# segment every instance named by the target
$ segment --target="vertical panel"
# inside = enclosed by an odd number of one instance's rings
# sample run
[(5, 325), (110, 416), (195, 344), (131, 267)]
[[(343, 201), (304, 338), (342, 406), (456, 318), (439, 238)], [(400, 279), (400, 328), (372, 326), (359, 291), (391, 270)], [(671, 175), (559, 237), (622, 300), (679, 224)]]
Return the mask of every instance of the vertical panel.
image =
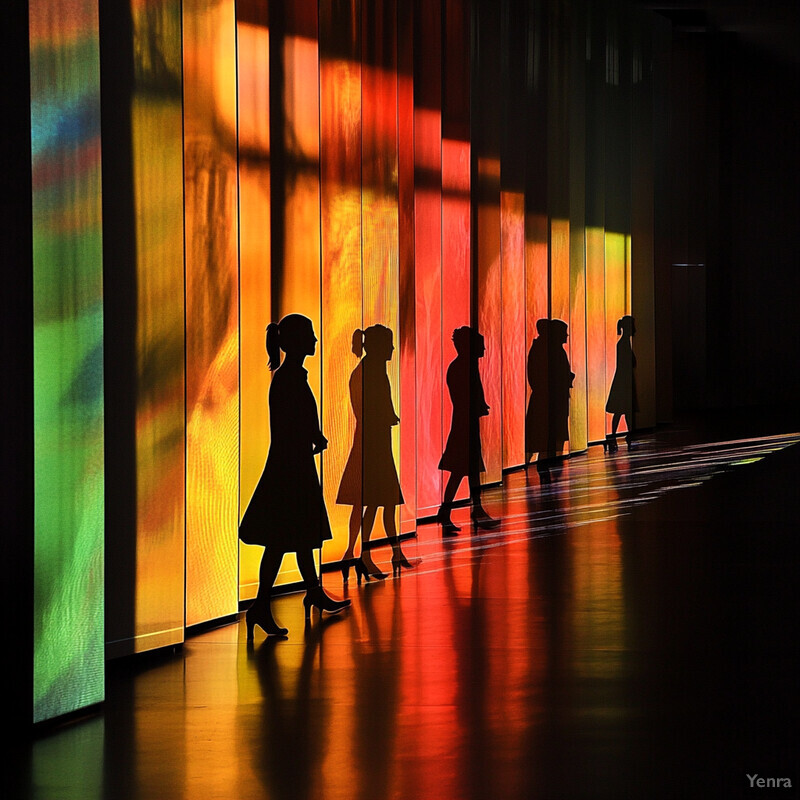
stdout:
[[(269, 446), (268, 390), (269, 378), (265, 348), (265, 330), (271, 316), (270, 175), (269, 60), (269, 33), (266, 3), (237, 3), (239, 211), (240, 309), (240, 495), (239, 514), (243, 515), (261, 476)], [(262, 548), (240, 543), (239, 579), (241, 600), (255, 597)]]
[(504, 95), (501, 183), (502, 335), (502, 353), (503, 469), (524, 464), (526, 379), (525, 234), (524, 183), (526, 138), (519, 133), (525, 129), (525, 94), (519, 91), (518, 76), (525, 73), (526, 27), (519, 22), (524, 19), (524, 5), (518, 0), (507, 0), (503, 3), (502, 36), (502, 84), (505, 88)]
[[(549, 228), (547, 210), (548, 131), (549, 51), (546, 24), (546, 3), (535, 3), (528, 6), (525, 80), (526, 118), (527, 137), (525, 159), (525, 246), (526, 348), (528, 353), (537, 335), (536, 320), (547, 318), (549, 313)], [(526, 397), (531, 398), (531, 388), (526, 381)], [(526, 461), (529, 455), (526, 448)]]
[(572, 453), (585, 449), (588, 443), (587, 408), (586, 307), (585, 209), (586, 117), (585, 82), (586, 10), (584, 2), (580, 0), (571, 5), (569, 41), (570, 75), (569, 86), (570, 109), (569, 144), (570, 270), (570, 304), (568, 354), (574, 376), (570, 399), (570, 417), (569, 421), (570, 449)]
[(503, 104), (496, 88), (500, 83), (500, 8), (487, 0), (476, 4), (476, 21), (479, 31), (472, 80), (474, 114), (472, 118), (474, 201), (474, 241), (473, 262), (474, 266), (473, 323), (483, 335), (486, 343), (486, 353), (481, 361), (480, 368), (486, 401), (491, 410), (488, 416), (481, 419), (481, 440), (486, 471), (483, 476), (483, 482), (496, 482), (502, 478), (502, 307), (500, 237), (500, 118)]
[(414, 200), (414, 166), (413, 3), (399, 3), (397, 7), (398, 88), (397, 108), (398, 122), (398, 208), (399, 296), (397, 345), (400, 365), (400, 452), (399, 475), (405, 503), (401, 508), (401, 533), (415, 529), (417, 514), (417, 475), (416, 452), (417, 424), (415, 347), (415, 325)]
[(631, 249), (631, 312), (636, 320), (635, 351), (637, 355), (636, 382), (639, 407), (636, 424), (642, 427), (652, 427), (656, 424), (655, 331), (654, 237), (655, 216), (654, 165), (652, 23), (644, 14), (635, 14), (633, 26), (633, 64), (631, 108)]
[(325, 481), (324, 492), (335, 539), (325, 547), (329, 558), (341, 556), (347, 546), (350, 506), (336, 505), (336, 495), (353, 440), (355, 426), (349, 392), (349, 378), (358, 361), (350, 351), (354, 329), (363, 328), (361, 247), (362, 237), (361, 189), (362, 154), (361, 117), (361, 0), (342, 3), (326, 0), (320, 3), (320, 156), (322, 227), (322, 292), (323, 396), (323, 430), (330, 442), (324, 456)]
[(610, 387), (616, 364), (616, 321), (630, 310), (629, 254), (630, 238), (630, 88), (631, 67), (626, 19), (618, 7), (609, 10), (605, 20), (606, 33), (605, 50), (605, 111), (606, 127), (605, 150), (605, 281), (606, 317), (606, 397)]
[[(300, 313), (310, 318), (320, 343), (315, 356), (306, 360), (305, 369), (320, 412), (323, 404), (322, 385), (324, 342), (321, 313), (320, 240), (320, 121), (318, 18), (316, 0), (298, 0), (292, 3), (270, 2), (270, 157), (271, 297), (271, 318), (277, 320), (290, 313)], [(294, 556), (285, 559), (278, 583), (299, 580)], [(328, 487), (331, 482), (326, 473), (323, 483)], [(327, 462), (317, 459), (318, 467)]]
[(549, 297), (550, 317), (569, 323), (569, 66), (568, 33), (569, 29), (568, 8), (562, 0), (552, 0), (549, 32), (548, 153), (548, 209), (550, 220), (550, 288)]
[(415, 224), (415, 288), (417, 420), (417, 494), (418, 516), (427, 516), (435, 510), (441, 502), (442, 476), (438, 468), (443, 446), (442, 404), (450, 402), (443, 395), (443, 370), (455, 354), (450, 341), (452, 331), (442, 331), (441, 308), (441, 202), (442, 198), (441, 119), (441, 0), (417, 0), (414, 4), (415, 51), (414, 80)]
[(239, 400), (238, 281), (238, 207), (236, 145), (236, 97), (235, 20), (233, 0), (183, 0), (185, 236), (186, 258), (186, 381), (187, 444), (186, 575), (186, 625), (195, 624), (238, 611), (238, 463)]
[[(102, 251), (98, 12), (96, 2), (34, 2), (30, 4), (29, 29), (30, 51), (33, 257), (34, 594), (33, 622), (34, 662), (33, 722), (49, 719), (104, 699), (104, 519), (103, 356)], [(21, 536), (26, 532), (18, 529), (8, 535)]]
[[(468, 5), (452, 0), (447, 0), (444, 9), (442, 97), (442, 141), (441, 145), (442, 191), (441, 223), (442, 249), (442, 283), (443, 289), (441, 327), (444, 377), (450, 359), (451, 347), (448, 343), (455, 328), (470, 324), (471, 304), (471, 196), (470, 169), (471, 154), (470, 137), (470, 43), (471, 20)], [(447, 397), (447, 387), (443, 382), (442, 429), (445, 441), (452, 423), (452, 406)], [(456, 499), (468, 497), (468, 486), (465, 480), (459, 488)]]
[(592, 441), (602, 440), (606, 433), (606, 421), (605, 406), (607, 398), (606, 365), (605, 264), (605, 47), (606, 34), (604, 16), (590, 6), (588, 20), (586, 62), (586, 179), (585, 193), (586, 209), (585, 215), (586, 233), (587, 392), (588, 439)]
[(133, 197), (136, 262), (136, 495), (137, 499), (135, 645), (137, 652), (182, 641), (184, 622), (185, 474), (183, 180), (181, 73), (181, 12), (178, 0), (132, 0), (135, 91), (131, 102)]
[[(397, 10), (395, 0), (382, 0), (362, 6), (362, 189), (361, 193), (363, 288), (363, 327), (381, 323), (392, 331), (396, 343), (398, 328), (398, 293), (399, 289), (398, 236), (397, 65)], [(399, 362), (397, 351), (387, 365), (394, 409), (398, 410)], [(394, 460), (398, 463), (400, 443), (400, 427), (392, 427), (392, 445)], [(377, 521), (373, 540), (383, 522)]]

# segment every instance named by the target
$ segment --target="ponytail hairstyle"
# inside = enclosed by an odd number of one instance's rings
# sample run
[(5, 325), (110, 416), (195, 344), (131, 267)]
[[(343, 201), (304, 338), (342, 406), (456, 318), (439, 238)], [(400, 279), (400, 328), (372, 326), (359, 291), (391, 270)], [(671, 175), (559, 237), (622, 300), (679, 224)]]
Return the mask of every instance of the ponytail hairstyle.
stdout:
[(269, 359), (268, 366), (271, 372), (280, 367), (280, 332), (278, 323), (270, 322), (266, 329), (266, 349)]
[(351, 351), (355, 356), (360, 358), (364, 349), (364, 344), (365, 334), (363, 330), (359, 328), (354, 331), (352, 337)]
[(617, 334), (620, 335), (626, 333), (631, 336), (635, 334), (635, 329), (634, 318), (630, 315), (625, 315), (618, 320), (617, 325)]

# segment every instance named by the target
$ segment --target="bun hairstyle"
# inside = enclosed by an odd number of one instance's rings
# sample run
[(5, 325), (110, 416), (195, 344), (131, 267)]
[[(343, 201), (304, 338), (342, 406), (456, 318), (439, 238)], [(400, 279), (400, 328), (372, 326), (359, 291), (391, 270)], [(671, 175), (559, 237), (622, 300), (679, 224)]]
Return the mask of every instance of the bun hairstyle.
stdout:
[(359, 328), (353, 332), (351, 350), (355, 356), (360, 358), (364, 349), (364, 344), (365, 334), (363, 330)]
[(277, 323), (271, 322), (266, 329), (266, 349), (269, 359), (268, 366), (271, 372), (280, 367), (280, 329)]

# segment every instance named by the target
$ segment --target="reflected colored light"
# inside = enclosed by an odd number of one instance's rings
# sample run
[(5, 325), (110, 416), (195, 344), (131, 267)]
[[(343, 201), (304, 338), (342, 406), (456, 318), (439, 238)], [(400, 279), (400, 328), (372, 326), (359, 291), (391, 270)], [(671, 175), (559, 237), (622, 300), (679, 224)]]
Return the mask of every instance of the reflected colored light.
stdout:
[(184, 160), (184, 200), (186, 263), (186, 482), (186, 625), (194, 625), (238, 611), (238, 494), (239, 372), (238, 200), (236, 136), (236, 90), (234, 10), (233, 1), (185, 0), (183, 4)]
[(184, 252), (183, 155), (181, 73), (181, 9), (178, 0), (136, 0), (132, 5), (135, 87), (131, 103), (133, 199), (136, 263), (136, 476), (137, 510), (135, 616), (132, 647), (138, 652), (183, 641), (184, 620), (185, 476)]
[(30, 43), (33, 255), (34, 527), (33, 685), (32, 714), (35, 723), (102, 701), (104, 694), (104, 487), (102, 245), (99, 92), (99, 46), (97, 4), (93, 2), (41, 2), (30, 2), (29, 31)]

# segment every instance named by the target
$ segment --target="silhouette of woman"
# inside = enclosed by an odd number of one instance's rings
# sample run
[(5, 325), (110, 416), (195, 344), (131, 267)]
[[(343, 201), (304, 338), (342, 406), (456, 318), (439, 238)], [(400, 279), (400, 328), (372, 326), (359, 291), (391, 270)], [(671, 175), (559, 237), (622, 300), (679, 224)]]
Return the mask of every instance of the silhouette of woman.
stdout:
[(454, 535), (461, 529), (452, 522), (450, 515), (457, 490), (463, 478), (468, 477), (472, 507), (471, 517), (478, 527), (493, 528), (500, 524), (499, 520), (491, 518), (483, 508), (480, 497), (480, 473), (485, 471), (480, 434), (480, 417), (489, 415), (489, 407), (486, 403), (478, 363), (485, 353), (485, 344), (483, 336), (467, 325), (455, 330), (452, 337), (457, 355), (448, 368), (446, 380), (453, 409), (451, 428), (438, 469), (451, 472), (444, 491), (443, 502), (437, 515), (437, 521), (441, 524), (444, 535)]
[[(270, 609), (271, 592), (285, 552), (295, 552), (306, 590), (304, 605), (307, 619), (312, 606), (330, 613), (339, 612), (350, 604), (350, 600), (336, 601), (326, 595), (320, 584), (313, 558), (313, 551), (332, 535), (313, 456), (327, 448), (327, 441), (320, 429), (316, 402), (307, 380), (307, 371), (302, 367), (306, 356), (314, 355), (317, 341), (311, 321), (300, 314), (291, 314), (267, 327), (266, 342), (270, 370), (274, 370), (269, 397), (271, 443), (263, 473), (240, 526), (240, 537), (245, 543), (263, 545), (265, 549), (261, 562), (257, 597), (246, 613), (247, 638), (252, 641), (255, 624), (268, 635), (285, 635), (287, 631), (275, 622)], [(280, 365), (280, 350), (287, 355)]]
[[(359, 583), (362, 577), (381, 579), (387, 576), (375, 566), (367, 548), (378, 507), (383, 507), (383, 524), (393, 551), (392, 560), (393, 574), (399, 574), (402, 568), (411, 569), (418, 562), (409, 562), (402, 552), (395, 524), (395, 508), (404, 502), (392, 451), (391, 428), (399, 423), (392, 401), (387, 365), (394, 351), (392, 331), (379, 323), (364, 330), (356, 329), (352, 339), (352, 352), (359, 357), (366, 353), (354, 370), (349, 380), (350, 398), (356, 422), (353, 444), (342, 477), (336, 503), (353, 506), (349, 523), (349, 542), (342, 561), (343, 582), (348, 582), (350, 567), (355, 568)], [(354, 559), (354, 549), (360, 528), (362, 533), (362, 553), (359, 559)]]
[(624, 416), (628, 431), (626, 439), (629, 450), (632, 445), (635, 424), (634, 417), (638, 404), (635, 380), (636, 359), (631, 347), (631, 337), (635, 335), (635, 322), (633, 316), (625, 315), (617, 321), (617, 332), (620, 336), (616, 349), (616, 368), (605, 410), (612, 415), (612, 433), (607, 435), (604, 449), (615, 453), (618, 449), (616, 441), (617, 430), (622, 416)]
[(544, 477), (548, 474), (549, 462), (561, 454), (569, 437), (569, 411), (570, 393), (574, 378), (564, 346), (568, 338), (568, 326), (561, 320), (539, 319), (536, 324), (538, 337), (533, 340), (528, 356), (527, 373), (532, 392), (526, 415), (526, 455), (529, 461), (534, 453), (538, 453), (537, 468)]

